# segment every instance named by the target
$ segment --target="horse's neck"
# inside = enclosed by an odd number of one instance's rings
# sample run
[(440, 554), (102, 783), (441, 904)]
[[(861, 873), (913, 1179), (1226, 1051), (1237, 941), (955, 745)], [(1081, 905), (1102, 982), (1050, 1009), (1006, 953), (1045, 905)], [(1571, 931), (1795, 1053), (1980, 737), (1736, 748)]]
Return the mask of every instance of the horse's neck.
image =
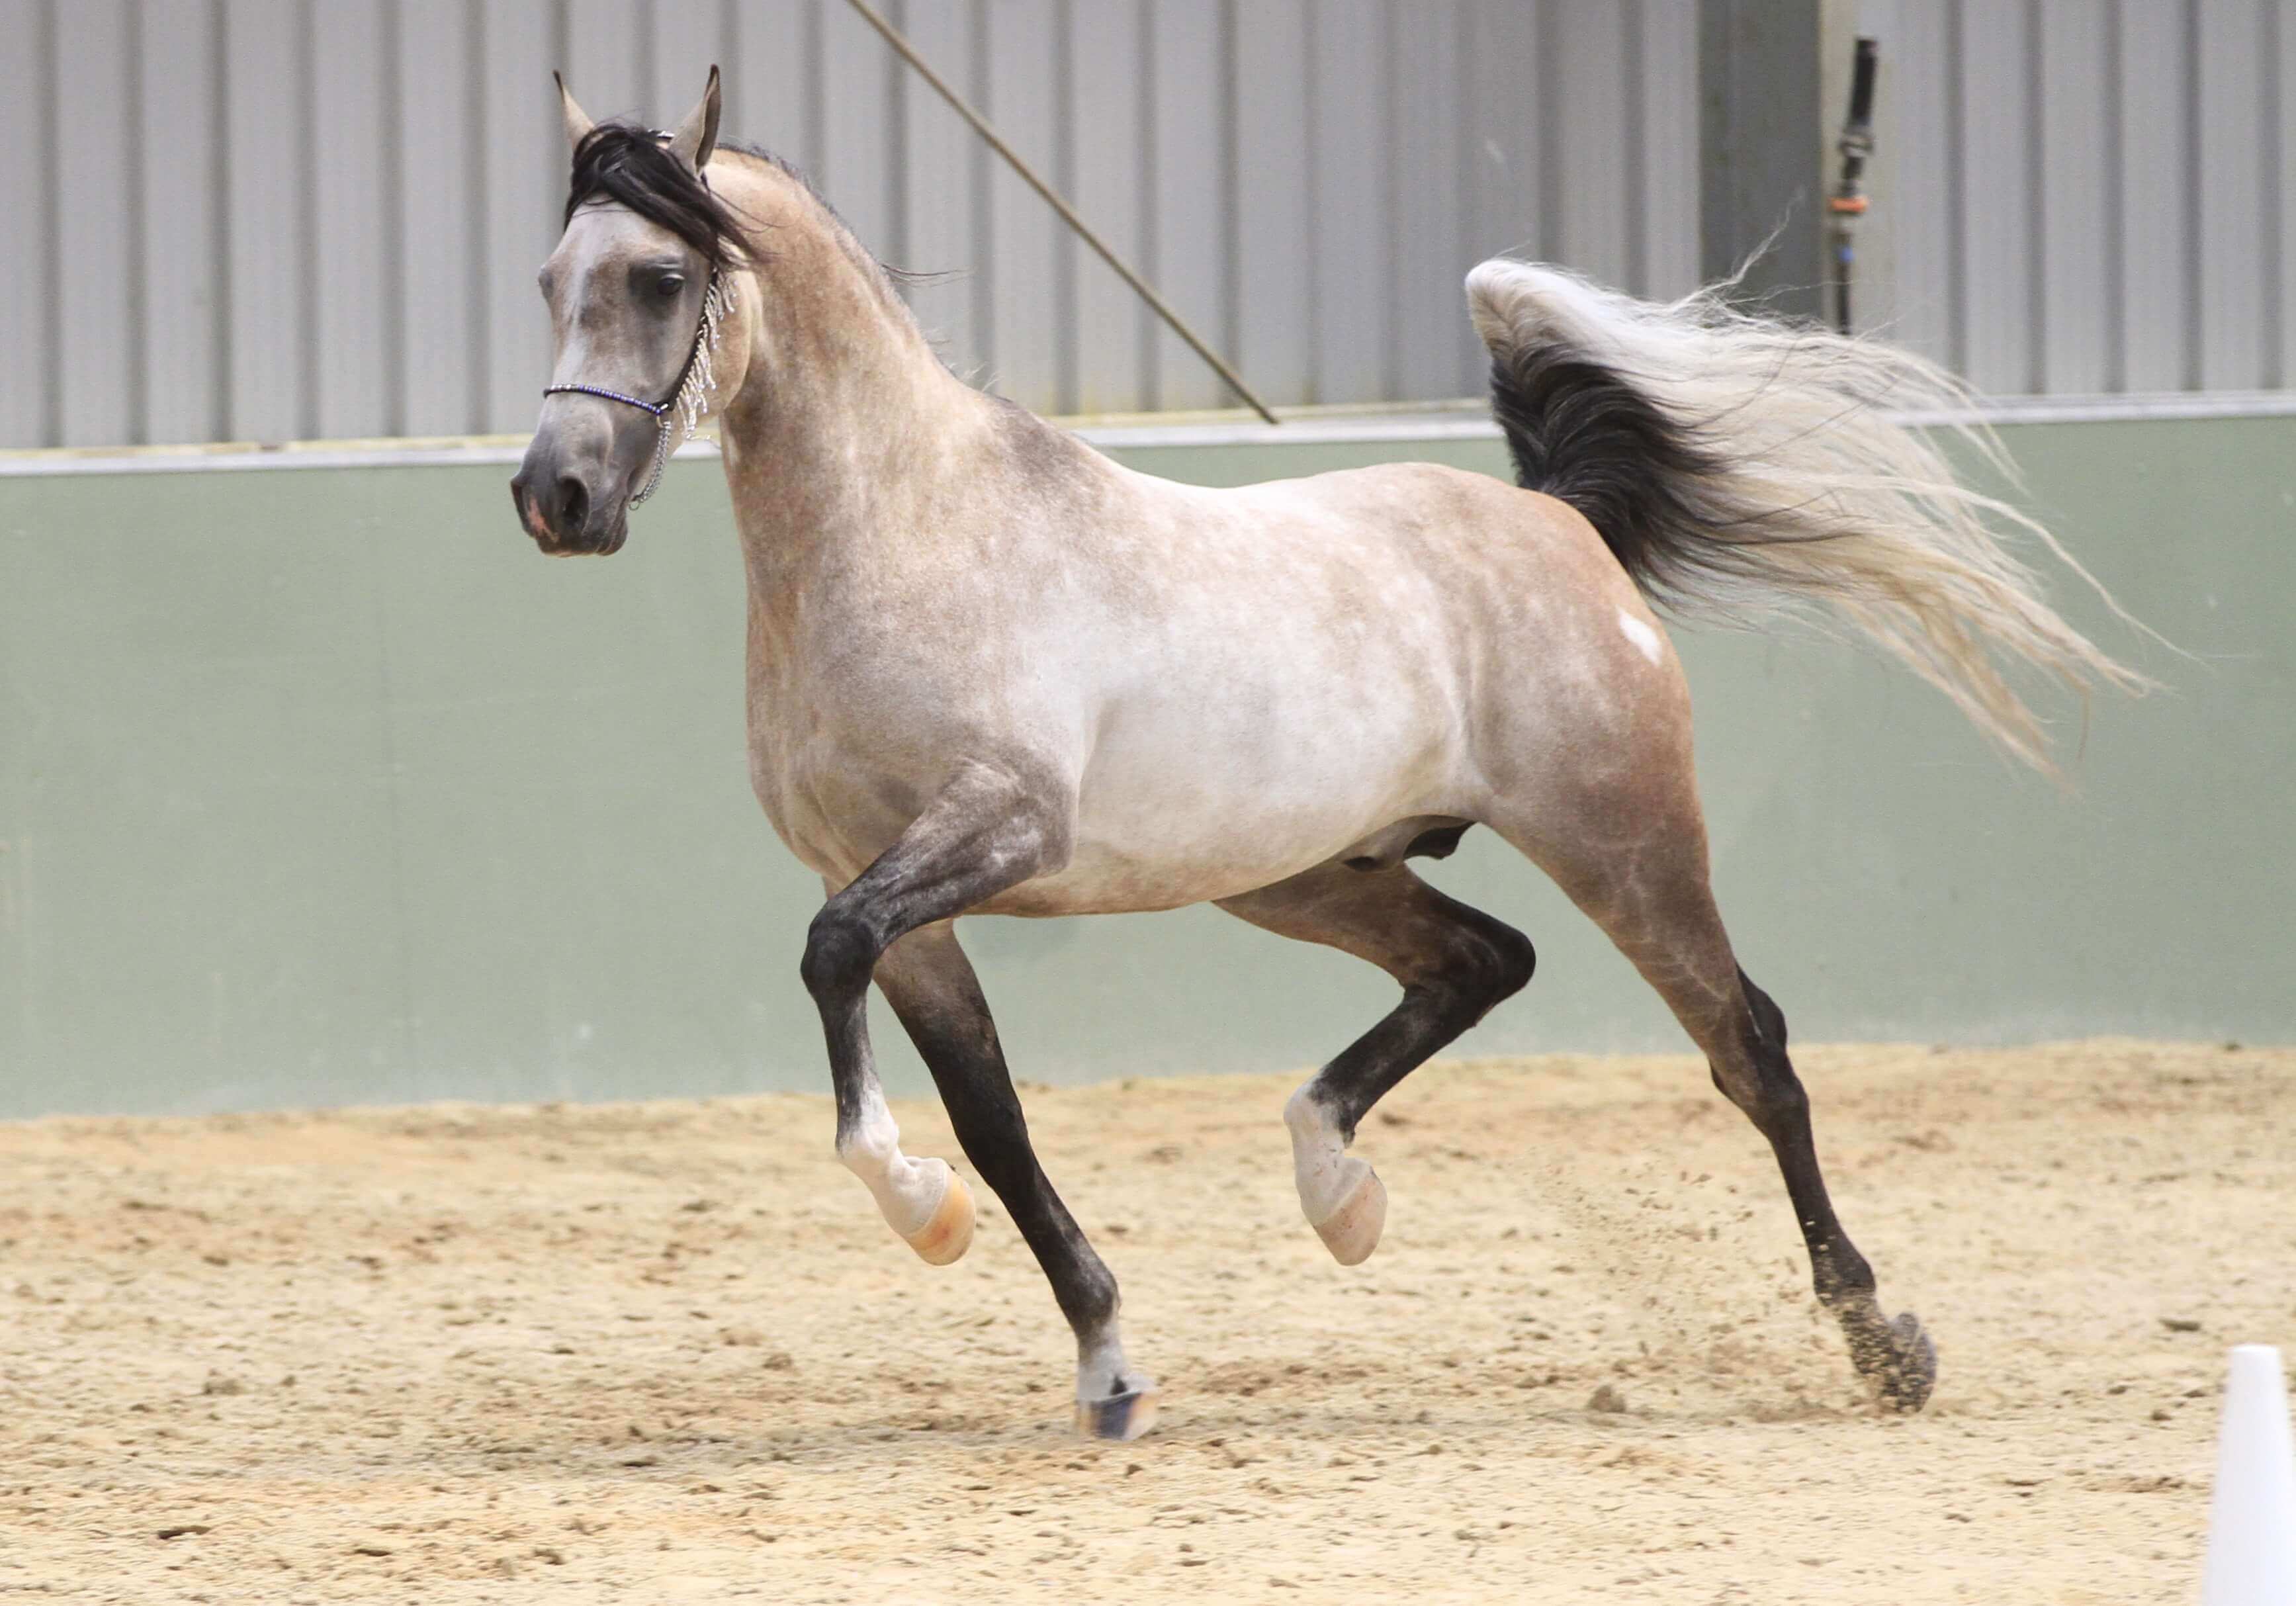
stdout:
[(988, 400), (947, 373), (904, 309), (827, 228), (793, 226), (768, 234), (770, 254), (754, 268), (748, 373), (720, 423), (728, 480), (755, 589), (794, 592), (818, 579), (825, 568), (846, 567), (864, 545), (898, 543), (905, 520), (972, 447), (994, 442)]

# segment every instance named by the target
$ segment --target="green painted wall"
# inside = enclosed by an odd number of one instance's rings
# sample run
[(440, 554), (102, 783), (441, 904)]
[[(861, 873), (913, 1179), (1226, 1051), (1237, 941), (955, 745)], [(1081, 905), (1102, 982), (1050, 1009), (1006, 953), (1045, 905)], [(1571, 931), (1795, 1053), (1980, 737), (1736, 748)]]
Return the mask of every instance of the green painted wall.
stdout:
[[(709, 464), (677, 466), (622, 555), (603, 563), (540, 561), (511, 520), (500, 467), (0, 479), (0, 1115), (472, 1098), (617, 1097), (824, 1086), (820, 1045), (794, 967), (818, 889), (775, 841), (748, 794), (741, 742), (742, 594), (722, 482)], [(2055, 527), (2137, 613), (2194, 655), (2148, 651), (2068, 591), (2071, 613), (2170, 684), (2164, 695), (2091, 711), (2073, 796), (2008, 769), (1926, 688), (1845, 648), (1804, 638), (1686, 633), (1722, 903), (1748, 967), (1783, 1004), (1800, 1037), (2002, 1040), (2097, 1032), (2296, 1038), (2295, 656), (2296, 420), (2021, 425), (2005, 432)], [(1313, 1063), (1374, 1019), (1392, 995), (1375, 971), (1202, 911), (1087, 921), (965, 922), (1019, 1075), (1039, 1079)], [(1532, 933), (1541, 976), (1463, 1045), (1463, 1052), (1677, 1047), (1682, 1040), (1629, 971), (1536, 873), (1482, 832), (1433, 877)], [(1231, 483), (1391, 456), (1436, 456), (1498, 471), (1495, 445), (1143, 449), (1137, 465), (1177, 478)], [(881, 1018), (889, 1077), (919, 1088), (922, 1075)]]

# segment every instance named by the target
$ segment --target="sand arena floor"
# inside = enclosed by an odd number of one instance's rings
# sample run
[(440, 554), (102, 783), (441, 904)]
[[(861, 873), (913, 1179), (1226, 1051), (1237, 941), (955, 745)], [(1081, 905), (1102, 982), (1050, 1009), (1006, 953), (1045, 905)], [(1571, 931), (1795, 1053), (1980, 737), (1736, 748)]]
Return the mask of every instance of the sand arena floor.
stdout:
[[(941, 1271), (914, 1261), (830, 1157), (826, 1098), (790, 1096), (591, 1108), (449, 1107), (186, 1120), (50, 1120), (0, 1127), (0, 1596), (118, 1602), (809, 1602), (1584, 1600), (1673, 1602), (2182, 1602), (2196, 1594), (2223, 1349), (2246, 1339), (2296, 1345), (2296, 1052), (2095, 1042), (2011, 1053), (1816, 1047), (1801, 1053), (1838, 1200), (1893, 1301), (1918, 1309), (1939, 1342), (1944, 1372), (1928, 1414), (1893, 1420), (1866, 1406), (1808, 1297), (1800, 1245), (1765, 1149), (1687, 1058), (1540, 1059), (1439, 1065), (1407, 1082), (1362, 1134), (1393, 1195), (1387, 1241), (1364, 1268), (1335, 1267), (1297, 1216), (1278, 1112), (1292, 1077), (1160, 1081), (1029, 1094), (1040, 1151), (1124, 1283), (1134, 1356), (1163, 1383), (1163, 1427), (1130, 1446), (1070, 1437), (1070, 1347), (1032, 1261), (990, 1200), (970, 1257)], [(937, 1107), (899, 1110), (912, 1152), (955, 1154)], [(1588, 1408), (1606, 1384), (1626, 1409)]]

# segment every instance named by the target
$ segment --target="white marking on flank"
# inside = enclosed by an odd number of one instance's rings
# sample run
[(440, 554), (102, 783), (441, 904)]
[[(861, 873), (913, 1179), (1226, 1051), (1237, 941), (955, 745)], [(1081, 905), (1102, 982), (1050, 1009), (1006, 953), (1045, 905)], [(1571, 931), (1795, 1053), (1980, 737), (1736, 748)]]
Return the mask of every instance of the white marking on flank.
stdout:
[(1622, 632), (1652, 664), (1660, 663), (1662, 654), (1661, 643), (1657, 632), (1648, 624), (1633, 617), (1621, 609), (1617, 616)]

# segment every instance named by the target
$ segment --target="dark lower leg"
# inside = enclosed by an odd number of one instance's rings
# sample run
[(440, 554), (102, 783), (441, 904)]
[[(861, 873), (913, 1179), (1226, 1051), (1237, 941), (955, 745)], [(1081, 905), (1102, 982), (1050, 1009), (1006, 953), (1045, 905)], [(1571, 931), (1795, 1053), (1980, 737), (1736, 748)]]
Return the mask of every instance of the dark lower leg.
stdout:
[(883, 1103), (868, 1045), (865, 999), (874, 969), (886, 951), (910, 931), (953, 918), (964, 909), (1064, 862), (1067, 851), (1064, 807), (1051, 788), (1035, 787), (1018, 771), (975, 764), (955, 774), (893, 844), (850, 883), (834, 891), (810, 925), (800, 974), (823, 1020), (837, 1104), (840, 1153), (878, 1125)]
[(1816, 1297), (1842, 1326), (1855, 1365), (1887, 1402), (1901, 1409), (1918, 1409), (1935, 1382), (1935, 1352), (1910, 1314), (1891, 1321), (1880, 1310), (1874, 1271), (1848, 1237), (1832, 1205), (1816, 1153), (1808, 1096), (1786, 1053), (1786, 1024), (1777, 1006), (1739, 970), (1708, 887), (1702, 842), (1692, 815), (1676, 839), (1673, 862), (1651, 855), (1625, 873), (1600, 864), (1546, 864), (1564, 890), (1600, 925), (1660, 995), (1708, 1058), (1715, 1086), (1754, 1123), (1770, 1145), (1806, 1241)]
[(1366, 1162), (1346, 1153), (1364, 1117), (1397, 1083), (1529, 981), (1536, 960), (1530, 943), (1513, 929), (1439, 894), (1402, 866), (1369, 871), (1330, 865), (1221, 905), (1228, 911), (1280, 934), (1334, 946), (1378, 964), (1405, 986), (1403, 1001), (1297, 1091), (1285, 1109), (1303, 1212), (1341, 1263), (1356, 1265), (1375, 1247), (1384, 1223), (1385, 1192)]
[(1772, 1147), (1807, 1244), (1816, 1296), (1841, 1325), (1857, 1369), (1874, 1385), (1886, 1403), (1903, 1410), (1916, 1410), (1925, 1402), (1935, 1381), (1935, 1352), (1913, 1316), (1885, 1317), (1877, 1300), (1874, 1272), (1849, 1238), (1834, 1211), (1816, 1155), (1808, 1097), (1786, 1053), (1786, 1028), (1782, 1011), (1741, 971), (1737, 974), (1745, 1002), (1739, 1054), (1710, 1061), (1715, 1085), (1746, 1113)]
[(928, 1261), (941, 1265), (962, 1255), (972, 1232), (973, 1210), (967, 1191), (944, 1161), (906, 1157), (880, 1087), (868, 1038), (865, 1000), (873, 970), (884, 953), (909, 931), (951, 918), (973, 905), (1063, 861), (1066, 851), (1064, 815), (1049, 791), (1033, 791), (1017, 772), (975, 764), (955, 774), (887, 851), (850, 883), (835, 891), (811, 923), (800, 972), (822, 1016), (837, 1105), (837, 1150), (841, 1160), (870, 1188), (890, 1225)]
[(1508, 940), (1487, 945), (1488, 962), (1457, 963), (1436, 976), (1406, 984), (1403, 999), (1390, 1012), (1323, 1067), (1311, 1086), (1345, 1139), (1352, 1141), (1357, 1126), (1375, 1104), (1414, 1070), (1483, 1018), (1494, 1005), (1526, 983), (1532, 961), (1529, 943), (1499, 923), (1476, 914), (1476, 920), (1506, 935)]
[(1013, 1086), (987, 1002), (951, 929), (943, 924), (914, 933), (890, 949), (878, 966), (876, 979), (934, 1077), (961, 1146), (980, 1176), (996, 1194), (1046, 1274), (1057, 1303), (1077, 1335), (1079, 1355), (1078, 1398), (1087, 1402), (1137, 1393), (1152, 1385), (1126, 1364), (1118, 1331), (1118, 1285), (1054, 1189), (1034, 1154), (1020, 1101)]
[(1390, 1013), (1325, 1065), (1309, 1086), (1346, 1140), (1375, 1103), (1419, 1065), (1480, 1020), (1491, 1008), (1528, 983), (1536, 962), (1531, 944), (1521, 933), (1480, 912), (1443, 896), (1401, 865), (1367, 873), (1335, 865), (1220, 905), (1229, 912), (1280, 934), (1336, 947), (1379, 965), (1404, 985), (1405, 997)]

